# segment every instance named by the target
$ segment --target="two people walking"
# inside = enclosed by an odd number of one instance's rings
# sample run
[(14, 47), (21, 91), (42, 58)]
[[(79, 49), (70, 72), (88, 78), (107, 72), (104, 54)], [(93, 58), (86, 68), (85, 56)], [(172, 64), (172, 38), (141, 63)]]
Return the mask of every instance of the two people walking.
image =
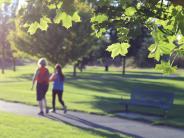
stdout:
[(52, 112), (54, 112), (56, 111), (55, 106), (56, 95), (58, 95), (59, 102), (60, 102), (63, 107), (64, 113), (68, 112), (67, 111), (67, 109), (64, 103), (62, 96), (63, 96), (64, 80), (64, 75), (62, 71), (62, 68), (60, 64), (56, 64), (55, 68), (55, 72), (50, 76), (48, 68), (45, 66), (47, 66), (47, 62), (46, 59), (42, 58), (38, 60), (38, 68), (35, 73), (33, 77), (33, 81), (32, 90), (36, 82), (36, 98), (38, 102), (40, 110), (39, 115), (44, 115), (44, 107), (45, 109), (45, 113), (48, 113), (49, 111), (49, 109), (47, 105), (46, 94), (48, 90), (49, 86), (49, 82), (52, 81), (53, 81), (52, 94), (52, 105), (53, 109)]

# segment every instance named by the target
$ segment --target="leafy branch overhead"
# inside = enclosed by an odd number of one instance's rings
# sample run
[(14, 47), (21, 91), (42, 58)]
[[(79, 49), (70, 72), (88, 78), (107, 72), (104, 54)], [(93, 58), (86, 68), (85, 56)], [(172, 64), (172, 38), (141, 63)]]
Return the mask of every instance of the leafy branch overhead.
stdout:
[(165, 40), (164, 35), (160, 30), (153, 30), (155, 31), (151, 31), (153, 32), (151, 33), (154, 40), (155, 41), (154, 44), (153, 44), (148, 48), (150, 52), (148, 56), (149, 58), (153, 58), (157, 60), (158, 61), (160, 61), (160, 57), (164, 55), (170, 55), (176, 46), (173, 42), (169, 40)]
[(177, 67), (175, 66), (171, 66), (169, 62), (166, 62), (162, 61), (161, 64), (157, 64), (155, 68), (156, 70), (161, 71), (166, 75), (172, 74), (176, 72)]
[(2, 5), (4, 3), (11, 3), (13, 1), (11, 0), (0, 0), (0, 5)]
[(57, 10), (56, 13), (56, 15), (54, 19), (54, 23), (58, 24), (61, 23), (65, 28), (70, 29), (68, 28), (72, 27), (72, 21), (75, 22), (80, 22), (81, 21), (80, 16), (79, 16), (77, 11), (71, 16), (67, 14), (67, 13), (60, 10)]
[(113, 58), (114, 58), (119, 55), (124, 56), (128, 53), (128, 48), (131, 46), (127, 43), (117, 43), (110, 45), (107, 49), (107, 51), (111, 52), (112, 59)]
[(28, 22), (23, 26), (27, 28), (28, 28), (28, 33), (31, 35), (35, 34), (38, 29), (42, 30), (43, 31), (47, 31), (47, 30), (49, 26), (49, 24), (54, 24), (52, 23), (59, 24), (60, 24), (67, 29), (70, 29), (68, 28), (72, 27), (73, 22), (81, 22), (81, 19), (79, 15), (78, 11), (76, 11), (72, 13), (69, 14), (65, 12), (66, 11), (62, 9), (63, 3), (63, 1), (62, 3), (61, 1), (56, 4), (57, 3), (52, 3), (47, 6), (48, 9), (51, 10), (55, 11), (55, 17), (53, 19), (49, 17), (45, 16), (43, 16), (40, 18), (40, 22), (36, 21), (32, 22), (33, 23), (28, 23)]
[[(128, 53), (127, 49), (121, 45), (125, 42), (129, 42), (134, 37), (141, 35), (141, 28), (147, 28), (151, 35), (154, 42), (148, 48), (149, 53), (148, 57), (153, 58), (160, 63), (159, 69), (166, 73), (166, 72), (170, 73), (173, 71), (172, 66), (176, 56), (183, 53), (182, 51), (181, 44), (178, 40), (176, 36), (181, 36), (183, 39), (184, 29), (183, 25), (184, 23), (184, 9), (182, 6), (174, 5), (172, 3), (167, 3), (160, 0), (152, 1), (142, 1), (136, 0), (138, 1), (131, 2), (128, 0), (123, 1), (119, 1), (116, 3), (112, 3), (115, 1), (110, 1), (105, 3), (101, 2), (101, 6), (98, 7), (95, 12), (95, 17), (93, 17), (92, 23), (93, 23), (92, 27), (95, 32), (96, 36), (99, 37), (103, 36), (111, 27), (115, 28), (117, 35), (118, 39), (118, 43), (113, 44), (108, 47), (107, 51), (111, 52), (112, 59), (119, 55), (125, 55)], [(163, 56), (168, 56), (168, 60), (167, 65), (161, 65), (165, 62), (160, 62)], [(101, 15), (101, 21), (99, 18)]]
[[(127, 0), (102, 0), (98, 1), (90, 0), (84, 1), (86, 0), (40, 0), (41, 6), (52, 12), (52, 15), (48, 15), (47, 12), (43, 12), (37, 20), (32, 21), (27, 21), (24, 26), (28, 29), (28, 33), (32, 35), (39, 29), (46, 32), (50, 24), (60, 24), (67, 29), (71, 28), (74, 22), (81, 22), (81, 18), (79, 14), (78, 8), (74, 8), (70, 5), (74, 5), (77, 1), (81, 9), (84, 3), (88, 3), (93, 12), (89, 19), (94, 36), (95, 34), (98, 38), (106, 36), (104, 35), (110, 31), (108, 30), (114, 30), (117, 36), (117, 41), (111, 43), (115, 43), (111, 45), (106, 49), (111, 53), (112, 59), (119, 55), (125, 56), (128, 52), (128, 48), (131, 47), (129, 43), (131, 39), (141, 36), (141, 32), (143, 28), (146, 28), (152, 37), (153, 42), (148, 49), (149, 53), (148, 57), (153, 58), (160, 63), (159, 69), (163, 68), (164, 72), (170, 72), (167, 66), (172, 67), (174, 59), (179, 55), (183, 55), (183, 42), (179, 42), (183, 40), (184, 30), (184, 11), (183, 4), (177, 2), (172, 0), (169, 2), (166, 0), (137, 0), (133, 1)], [(167, 63), (166, 67), (165, 62), (161, 62), (162, 56), (168, 56), (169, 61)], [(177, 36), (180, 36), (181, 39), (178, 39)]]

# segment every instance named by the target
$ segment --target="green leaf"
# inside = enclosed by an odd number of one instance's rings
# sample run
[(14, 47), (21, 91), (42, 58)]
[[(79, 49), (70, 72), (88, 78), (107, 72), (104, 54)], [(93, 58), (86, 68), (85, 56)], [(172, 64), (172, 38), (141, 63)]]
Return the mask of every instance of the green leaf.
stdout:
[(133, 16), (136, 12), (136, 9), (134, 7), (130, 7), (125, 10), (125, 15), (129, 16)]
[(61, 16), (62, 24), (64, 27), (68, 29), (69, 28), (72, 26), (72, 17), (64, 12), (63, 12)]
[(166, 39), (167, 38), (165, 38), (163, 33), (156, 29), (157, 30), (152, 31), (151, 33), (154, 39), (155, 43), (151, 45), (148, 49), (150, 52), (148, 56), (150, 58), (154, 58), (158, 61), (159, 61), (161, 56), (166, 55), (170, 55), (175, 47), (176, 47), (173, 43), (173, 41), (169, 40), (167, 43)]
[(148, 49), (150, 52), (148, 56), (148, 58), (153, 58), (157, 60), (158, 61), (159, 61), (162, 54), (161, 53), (160, 49), (159, 49), (157, 44), (152, 44)]
[(54, 23), (58, 24), (61, 23), (62, 19), (62, 14), (63, 12), (59, 10), (57, 10), (56, 13), (56, 15), (54, 19)]
[(108, 16), (104, 14), (99, 14), (99, 15), (92, 17), (91, 20), (92, 23), (96, 22), (99, 23), (103, 23), (103, 22), (108, 20)]
[(0, 5), (2, 5), (4, 3), (11, 3), (13, 1), (11, 0), (0, 0)]
[(60, 2), (57, 4), (57, 8), (60, 9), (62, 7), (63, 3), (64, 2)]
[(128, 48), (131, 46), (127, 43), (116, 43), (114, 44), (113, 44), (107, 47), (109, 48), (105, 49), (110, 52), (111, 52), (111, 57), (114, 58), (119, 55), (125, 56), (128, 52)]
[(73, 14), (72, 19), (74, 22), (81, 22), (81, 19), (77, 11)]
[(171, 62), (167, 62), (161, 61), (161, 64), (157, 64), (155, 68), (156, 70), (164, 72), (162, 73), (167, 75), (172, 74), (176, 72), (177, 67), (175, 66), (172, 67), (170, 63)]
[(178, 28), (182, 34), (183, 36), (184, 34), (184, 25), (183, 27), (184, 21), (184, 11), (183, 10), (179, 10), (175, 16), (175, 18), (174, 27), (176, 32)]
[(40, 28), (42, 31), (46, 31), (47, 30), (49, 25), (47, 25), (51, 23), (51, 22), (50, 18), (49, 18), (45, 16), (41, 18), (40, 21)]
[(97, 33), (96, 31), (96, 37), (99, 38), (103, 35), (104, 32), (105, 34), (106, 30), (105, 28), (101, 28)]
[(66, 28), (68, 29), (69, 28), (72, 26), (72, 17), (64, 12), (59, 10), (58, 10), (54, 19), (54, 23), (58, 24), (62, 22), (62, 25)]
[(48, 5), (48, 7), (50, 10), (55, 9), (56, 9), (56, 5), (55, 4), (52, 4)]
[(162, 41), (161, 42), (156, 44), (156, 43), (151, 45), (148, 49), (150, 52), (151, 53), (147, 56), (150, 58), (154, 58), (158, 61), (159, 61), (161, 56), (165, 55), (169, 55), (173, 52), (172, 51), (175, 47), (176, 46), (172, 43), (170, 43)]
[(22, 26), (25, 28), (31, 27), (30, 26), (30, 24), (26, 23)]
[(30, 24), (29, 28), (28, 29), (28, 33), (31, 35), (35, 34), (37, 30), (40, 26), (40, 24), (39, 23), (35, 21), (34, 23)]

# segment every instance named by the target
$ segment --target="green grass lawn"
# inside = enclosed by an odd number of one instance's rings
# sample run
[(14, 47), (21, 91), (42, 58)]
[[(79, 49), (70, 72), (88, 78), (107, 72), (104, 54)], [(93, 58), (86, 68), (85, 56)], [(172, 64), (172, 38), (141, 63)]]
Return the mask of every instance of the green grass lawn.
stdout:
[[(184, 73), (181, 69), (177, 73), (178, 77), (173, 78), (164, 76), (152, 69), (129, 69), (124, 77), (122, 77), (121, 72), (121, 68), (110, 68), (110, 72), (104, 72), (104, 68), (100, 67), (88, 67), (83, 73), (79, 73), (77, 78), (72, 78), (72, 68), (73, 67), (69, 66), (64, 69), (64, 73), (66, 74), (66, 78), (64, 94), (64, 99), (67, 105), (70, 110), (77, 110), (87, 112), (92, 112), (102, 114), (107, 114), (122, 111), (124, 107), (121, 104), (121, 97), (125, 98), (129, 98), (131, 90), (135, 87), (141, 87), (145, 89), (158, 89), (164, 91), (175, 92), (175, 97), (174, 104), (168, 114), (168, 118), (156, 122), (154, 123), (161, 124), (172, 125), (180, 127), (184, 127)], [(21, 66), (17, 68), (17, 72), (9, 71), (5, 74), (0, 76), (0, 99), (11, 101), (16, 101), (33, 105), (37, 105), (35, 95), (35, 91), (30, 91), (31, 85), (31, 79), (32, 75), (36, 68), (36, 66), (30, 65), (25, 66)], [(138, 112), (162, 114), (162, 111), (149, 108), (135, 107), (131, 107), (130, 110)], [(51, 87), (47, 94), (47, 99), (50, 107), (51, 105)], [(57, 104), (58, 108), (59, 106), (58, 102)], [(52, 72), (52, 69), (49, 70)]]
[(10, 114), (0, 112), (0, 134), (1, 138), (62, 138), (111, 138), (125, 138), (126, 136), (121, 135), (109, 132), (97, 130), (92, 131), (88, 130), (84, 130), (61, 123), (42, 118), (36, 118), (25, 116), (21, 116)]

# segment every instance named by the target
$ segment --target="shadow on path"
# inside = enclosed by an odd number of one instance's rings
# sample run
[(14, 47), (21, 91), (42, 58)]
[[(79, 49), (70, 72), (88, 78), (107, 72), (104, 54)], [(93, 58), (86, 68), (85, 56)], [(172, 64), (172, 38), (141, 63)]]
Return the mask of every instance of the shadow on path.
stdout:
[[(117, 136), (115, 137), (117, 138), (122, 138), (122, 137), (116, 134), (108, 134), (102, 131), (99, 130), (104, 130), (106, 131), (119, 133), (121, 134), (130, 136), (136, 138), (144, 138), (133, 134), (132, 134), (125, 132), (115, 129), (94, 123), (78, 117), (70, 114), (65, 114), (55, 113), (60, 116), (52, 115), (50, 114), (46, 116), (46, 118), (50, 118), (49, 119), (57, 121), (66, 123), (67, 124), (73, 125), (73, 126), (82, 128), (88, 130), (92, 129), (98, 134), (103, 135), (101, 136), (106, 136), (110, 138)], [(75, 122), (76, 123), (71, 123), (71, 121), (65, 121), (67, 120), (71, 120)], [(66, 119), (61, 119), (61, 117), (64, 118)]]

